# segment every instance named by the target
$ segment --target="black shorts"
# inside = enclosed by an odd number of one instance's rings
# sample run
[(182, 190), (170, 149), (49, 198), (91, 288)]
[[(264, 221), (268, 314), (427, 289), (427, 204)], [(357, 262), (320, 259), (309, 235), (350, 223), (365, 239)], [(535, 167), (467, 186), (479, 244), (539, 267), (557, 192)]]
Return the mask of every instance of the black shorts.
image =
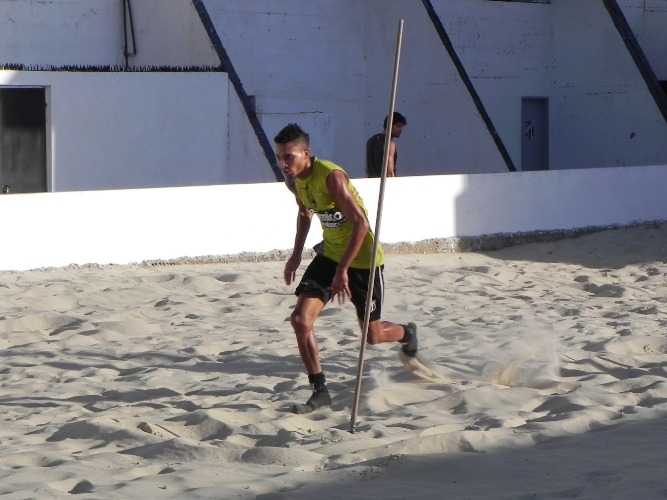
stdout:
[[(321, 255), (316, 255), (307, 268), (302, 279), (296, 289), (297, 296), (304, 292), (317, 291), (325, 304), (331, 299), (330, 287), (337, 268), (338, 263)], [(350, 268), (348, 272), (348, 277), (352, 303), (355, 305), (357, 316), (360, 320), (364, 320), (370, 270)], [(373, 294), (371, 305), (370, 321), (381, 320), (381, 313), (384, 287), (383, 272), (383, 266), (378, 266), (376, 270), (374, 279)]]

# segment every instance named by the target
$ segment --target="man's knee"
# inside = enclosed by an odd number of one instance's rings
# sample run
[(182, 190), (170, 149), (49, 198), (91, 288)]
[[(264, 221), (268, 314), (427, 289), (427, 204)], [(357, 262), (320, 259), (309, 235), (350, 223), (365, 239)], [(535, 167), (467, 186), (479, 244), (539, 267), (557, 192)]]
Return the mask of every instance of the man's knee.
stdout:
[(301, 310), (295, 309), (290, 316), (290, 322), (297, 336), (311, 331), (314, 323), (314, 319), (309, 315), (304, 314)]

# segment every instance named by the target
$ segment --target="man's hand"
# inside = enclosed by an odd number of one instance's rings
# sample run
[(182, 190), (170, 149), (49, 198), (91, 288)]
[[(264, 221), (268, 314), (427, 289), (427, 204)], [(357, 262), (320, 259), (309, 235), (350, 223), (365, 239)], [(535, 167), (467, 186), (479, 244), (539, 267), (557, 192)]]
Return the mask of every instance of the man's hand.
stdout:
[(347, 269), (343, 268), (339, 266), (336, 271), (330, 289), (332, 296), (332, 301), (337, 295), (338, 299), (338, 303), (341, 304), (345, 303), (346, 298), (351, 298), (351, 293), (349, 287), (349, 282), (347, 273)]
[(286, 263), (284, 270), (284, 279), (286, 284), (289, 285), (295, 280), (296, 274), (301, 262), (301, 254), (293, 253)]

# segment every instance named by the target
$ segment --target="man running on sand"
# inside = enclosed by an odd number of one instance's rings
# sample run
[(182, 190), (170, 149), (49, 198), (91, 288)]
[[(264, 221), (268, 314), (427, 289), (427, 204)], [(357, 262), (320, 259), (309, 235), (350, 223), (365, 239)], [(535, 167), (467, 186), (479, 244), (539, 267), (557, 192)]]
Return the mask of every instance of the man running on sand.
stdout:
[[(343, 169), (331, 162), (310, 156), (309, 137), (297, 124), (289, 124), (281, 130), (275, 138), (275, 154), (278, 165), (284, 173), (288, 187), (294, 192), (298, 206), (297, 227), (293, 253), (285, 265), (284, 276), (286, 284), (294, 282), (302, 257), (302, 252), (311, 223), (313, 212), (321, 221), (324, 241), (316, 246), (317, 254), (309, 265), (296, 289), (297, 302), (290, 318), (296, 337), (300, 354), (314, 391), (305, 404), (296, 404), (292, 410), (296, 413), (309, 413), (316, 409), (331, 406), (331, 398), (326, 385), (326, 379), (320, 363), (318, 344), (314, 334), (314, 323), (327, 302), (337, 297), (341, 305), (348, 297), (354, 305), (361, 327), (364, 319), (374, 239), (362, 200)], [(367, 343), (401, 342), (403, 352), (409, 356), (416, 356), (418, 346), (416, 325), (412, 323), (401, 325), (381, 320), (383, 293), (383, 250), (378, 244), (376, 259), (376, 270), (367, 339)]]

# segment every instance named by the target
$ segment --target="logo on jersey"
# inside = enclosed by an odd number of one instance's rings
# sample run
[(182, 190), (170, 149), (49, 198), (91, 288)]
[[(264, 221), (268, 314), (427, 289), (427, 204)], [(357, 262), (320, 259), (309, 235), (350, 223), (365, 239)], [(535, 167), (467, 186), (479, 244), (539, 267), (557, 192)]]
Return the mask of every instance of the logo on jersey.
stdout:
[(341, 226), (347, 220), (343, 213), (337, 208), (332, 209), (324, 212), (317, 212), (317, 215), (321, 222), (322, 227), (329, 228), (337, 228)]

